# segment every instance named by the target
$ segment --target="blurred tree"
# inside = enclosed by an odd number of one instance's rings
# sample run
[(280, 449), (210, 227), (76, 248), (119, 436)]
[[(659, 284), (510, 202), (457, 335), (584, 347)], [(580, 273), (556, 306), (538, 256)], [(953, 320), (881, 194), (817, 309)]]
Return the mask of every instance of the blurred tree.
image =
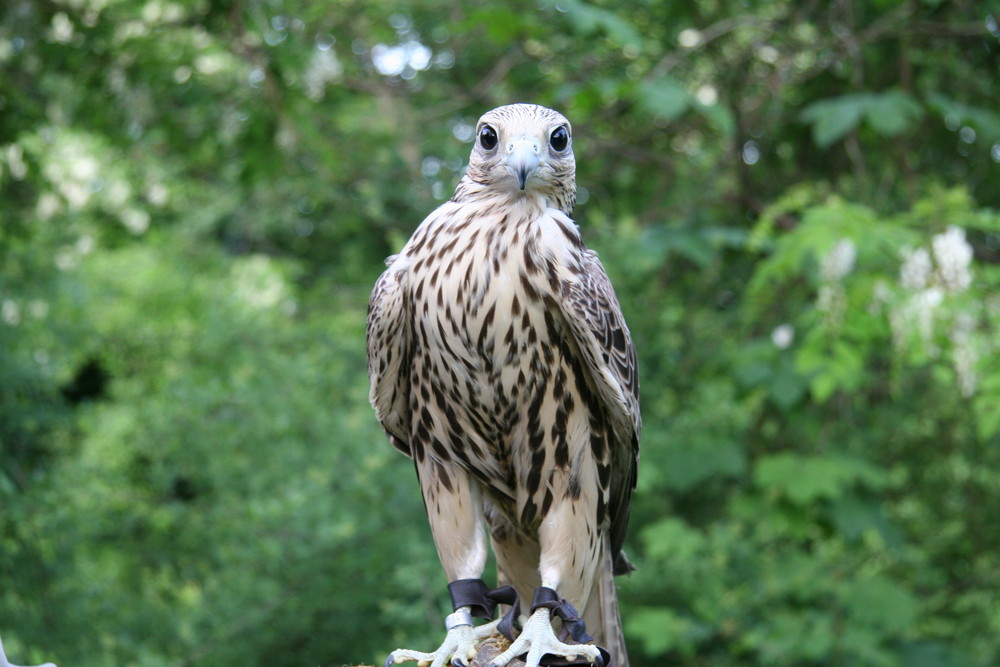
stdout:
[(634, 2), (403, 3), (260, 0), (8, 0), (0, 9), (0, 568), (0, 631), (11, 656), (84, 665), (321, 664), (376, 660), (395, 645), (433, 642), (446, 598), (409, 464), (385, 444), (367, 404), (362, 340), (367, 293), (382, 264), (430, 209), (447, 197), (462, 170), (477, 115), (502, 102), (533, 101), (559, 108), (574, 122), (580, 190), (577, 218), (614, 279), (641, 355), (646, 431), (631, 542), (640, 570), (623, 582), (623, 611), (634, 664), (742, 664), (991, 665), (1000, 661), (1000, 591), (991, 508), (1000, 504), (1000, 301), (1000, 112), (998, 8), (969, 0)]

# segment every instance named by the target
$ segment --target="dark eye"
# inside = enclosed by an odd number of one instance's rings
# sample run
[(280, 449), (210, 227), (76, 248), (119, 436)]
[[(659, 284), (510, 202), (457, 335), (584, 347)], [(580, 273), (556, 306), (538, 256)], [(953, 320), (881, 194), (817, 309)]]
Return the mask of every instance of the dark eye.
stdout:
[(566, 149), (569, 139), (569, 134), (565, 126), (561, 126), (552, 131), (549, 142), (554, 151), (560, 152)]
[(497, 146), (498, 138), (496, 131), (489, 125), (483, 125), (479, 132), (479, 137), (480, 145), (486, 150), (491, 150)]

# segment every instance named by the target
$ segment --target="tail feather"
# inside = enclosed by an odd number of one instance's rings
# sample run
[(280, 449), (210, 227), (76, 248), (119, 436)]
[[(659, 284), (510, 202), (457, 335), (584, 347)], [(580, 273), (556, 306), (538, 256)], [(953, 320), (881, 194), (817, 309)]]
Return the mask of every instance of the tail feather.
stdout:
[(606, 548), (600, 565), (597, 569), (590, 596), (582, 616), (590, 634), (595, 638), (597, 644), (607, 649), (614, 661), (615, 667), (628, 667), (629, 663), (620, 617), (616, 586), (614, 580), (614, 565), (610, 550)]

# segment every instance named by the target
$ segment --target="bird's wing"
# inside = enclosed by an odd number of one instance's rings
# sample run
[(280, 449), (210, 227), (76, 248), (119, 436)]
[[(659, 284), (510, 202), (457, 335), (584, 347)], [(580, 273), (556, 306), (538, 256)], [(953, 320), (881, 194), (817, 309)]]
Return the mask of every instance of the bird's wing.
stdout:
[(379, 420), (393, 445), (405, 454), (411, 456), (409, 441), (409, 379), (411, 340), (410, 314), (406, 285), (407, 272), (394, 269), (390, 266), (377, 281), (370, 298), (366, 329), (368, 368), (370, 383), (370, 401)]
[[(581, 272), (561, 282), (561, 309), (583, 356), (583, 360), (606, 407), (614, 429), (616, 446), (612, 448), (612, 466), (609, 501), (610, 505), (612, 557), (617, 559), (627, 528), (630, 500), (636, 481), (641, 423), (639, 403), (639, 383), (636, 352), (613, 287), (597, 255), (589, 250), (583, 250), (580, 260)], [(617, 570), (628, 569), (627, 560), (616, 563)]]

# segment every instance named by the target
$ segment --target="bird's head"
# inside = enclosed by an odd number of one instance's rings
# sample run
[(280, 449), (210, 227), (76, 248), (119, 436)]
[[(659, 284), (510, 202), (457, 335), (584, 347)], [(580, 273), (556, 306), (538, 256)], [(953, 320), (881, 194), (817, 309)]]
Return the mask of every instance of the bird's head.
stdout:
[(477, 123), (475, 143), (471, 154), (467, 178), (481, 187), (484, 194), (522, 198), (540, 194), (549, 204), (569, 214), (575, 201), (575, 160), (572, 148), (572, 129), (568, 120), (561, 114), (545, 107), (529, 104), (512, 104), (493, 109), (482, 116)]

